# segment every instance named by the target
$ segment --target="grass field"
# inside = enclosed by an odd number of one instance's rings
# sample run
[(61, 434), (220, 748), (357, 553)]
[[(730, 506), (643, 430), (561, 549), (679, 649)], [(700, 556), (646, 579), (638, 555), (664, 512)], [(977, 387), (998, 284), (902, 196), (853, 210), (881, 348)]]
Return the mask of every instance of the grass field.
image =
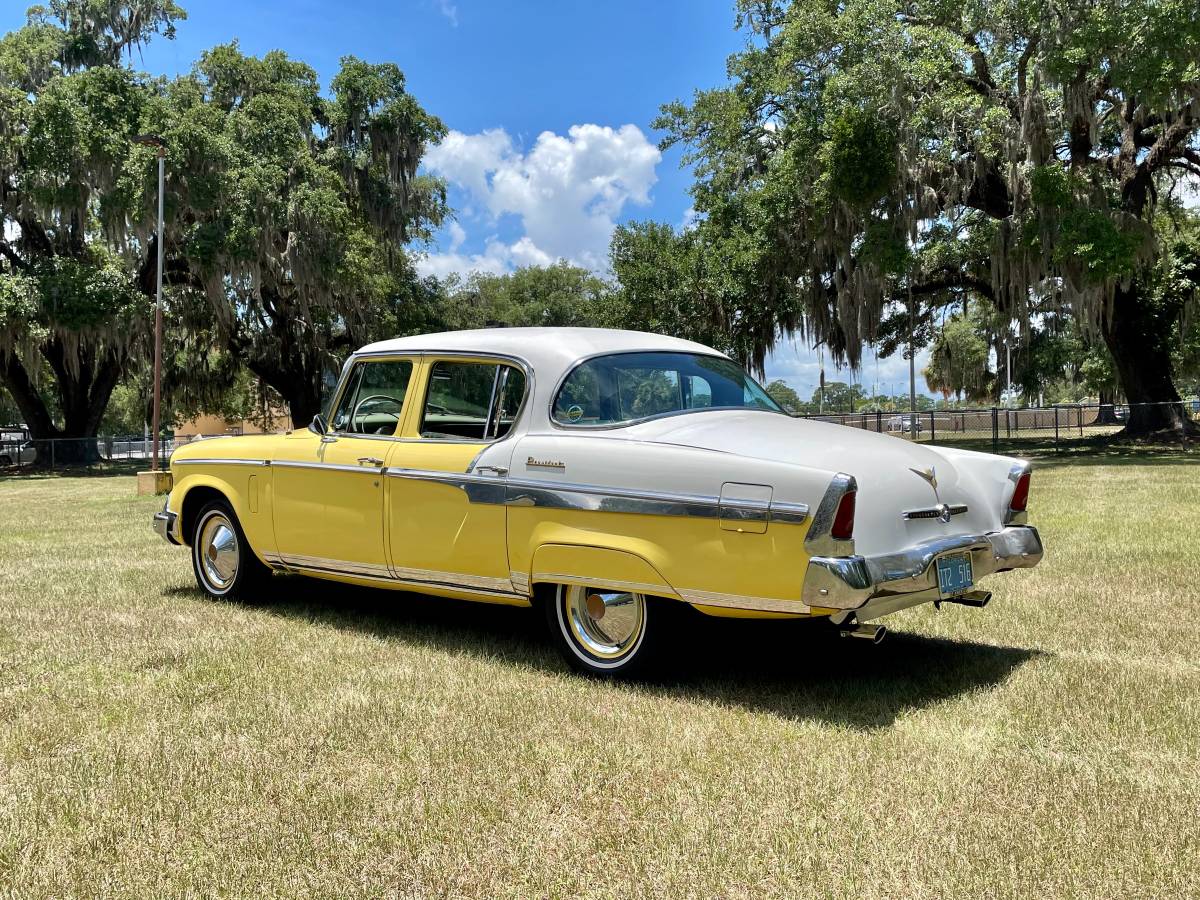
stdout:
[(992, 579), (996, 599), (987, 610), (922, 608), (889, 618), (894, 633), (879, 647), (836, 639), (813, 627), (743, 625), (713, 619), (683, 635), (701, 658), (668, 682), (634, 687), (596, 683), (566, 674), (531, 613), (278, 578), (276, 596), (260, 607), (208, 602), (195, 591), (186, 553), (161, 543), (147, 523), (160, 500), (135, 498), (130, 477), (37, 477), (0, 480), (0, 892), (21, 896), (122, 895), (522, 896), (1195, 897), (1200, 843), (1200, 631), (1195, 585), (1200, 572), (1200, 470), (1194, 453), (1047, 461), (1035, 473), (1031, 512), (1048, 548), (1042, 567)]

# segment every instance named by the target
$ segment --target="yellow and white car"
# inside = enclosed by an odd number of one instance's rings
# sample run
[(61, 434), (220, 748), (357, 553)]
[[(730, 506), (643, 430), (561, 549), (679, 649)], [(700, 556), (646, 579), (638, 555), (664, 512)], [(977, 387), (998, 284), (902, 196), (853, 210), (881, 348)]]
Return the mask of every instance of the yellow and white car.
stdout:
[(925, 446), (842, 426), (790, 418), (735, 362), (703, 345), (657, 335), (610, 330), (534, 328), (433, 334), (365, 346), (347, 361), (328, 412), (308, 428), (281, 435), (220, 438), (181, 447), (172, 456), (173, 488), (154, 526), (170, 543), (190, 546), (198, 585), (213, 597), (255, 597), (270, 590), (266, 576), (275, 571), (494, 603), (541, 606), (564, 657), (579, 671), (625, 675), (643, 667), (670, 630), (671, 611), (685, 604), (712, 616), (830, 618), (845, 634), (881, 639), (880, 617), (928, 601), (984, 606), (990, 595), (977, 586), (986, 575), (1035, 564), (1043, 557), (1038, 531), (1025, 523), (1029, 464), (1007, 457)]

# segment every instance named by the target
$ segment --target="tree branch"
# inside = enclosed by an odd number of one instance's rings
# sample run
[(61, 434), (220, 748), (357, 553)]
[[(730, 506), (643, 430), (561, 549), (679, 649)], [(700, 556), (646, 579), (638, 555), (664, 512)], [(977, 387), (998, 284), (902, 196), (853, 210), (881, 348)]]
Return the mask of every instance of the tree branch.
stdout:
[(7, 242), (0, 240), (0, 254), (9, 259), (14, 268), (28, 271), (29, 266)]
[(1152, 146), (1139, 167), (1147, 172), (1153, 172), (1162, 166), (1175, 154), (1177, 149), (1196, 129), (1197, 123), (1191, 114), (1195, 101), (1190, 101), (1181, 111), (1180, 117), (1167, 127)]

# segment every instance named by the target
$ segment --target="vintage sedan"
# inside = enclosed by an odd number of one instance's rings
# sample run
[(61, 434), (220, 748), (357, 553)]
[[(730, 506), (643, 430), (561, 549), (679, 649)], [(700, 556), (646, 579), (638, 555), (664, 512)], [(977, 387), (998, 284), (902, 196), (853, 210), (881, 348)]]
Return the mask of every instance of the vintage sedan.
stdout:
[(1037, 530), (1026, 523), (1030, 465), (1014, 458), (917, 444), (906, 439), (790, 417), (732, 359), (702, 345), (659, 335), (599, 329), (512, 328), (415, 336), (368, 345), (348, 359), (328, 410), (308, 427), (279, 435), (218, 438), (180, 447), (170, 459), (174, 485), (153, 525), (168, 542), (189, 547), (199, 587), (212, 597), (262, 597), (273, 571), (448, 597), (541, 608), (564, 658), (579, 671), (605, 675), (631, 674), (651, 662), (684, 605), (713, 616), (784, 618), (825, 617), (845, 635), (881, 639), (880, 617), (926, 602), (984, 606), (991, 595), (979, 586), (987, 575), (1038, 564), (1043, 551)]

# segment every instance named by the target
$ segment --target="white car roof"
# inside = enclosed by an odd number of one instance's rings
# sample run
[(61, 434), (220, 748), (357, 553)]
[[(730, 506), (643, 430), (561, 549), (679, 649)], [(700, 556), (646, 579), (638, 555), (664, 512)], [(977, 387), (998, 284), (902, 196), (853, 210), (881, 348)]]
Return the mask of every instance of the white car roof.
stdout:
[(594, 328), (538, 327), (484, 329), (427, 334), (382, 341), (362, 347), (348, 362), (363, 354), (396, 353), (412, 353), (499, 354), (523, 360), (533, 373), (524, 412), (515, 427), (514, 433), (545, 431), (550, 428), (549, 413), (552, 392), (564, 376), (583, 358), (612, 353), (635, 352), (685, 352), (725, 356), (701, 344), (681, 339), (643, 332)]
[(410, 352), (496, 353), (526, 360), (540, 377), (555, 380), (580, 359), (598, 354), (641, 351), (684, 352), (723, 355), (699, 343), (650, 333), (612, 329), (565, 327), (516, 327), (484, 329), (426, 334), (380, 341), (361, 348), (357, 353)]

